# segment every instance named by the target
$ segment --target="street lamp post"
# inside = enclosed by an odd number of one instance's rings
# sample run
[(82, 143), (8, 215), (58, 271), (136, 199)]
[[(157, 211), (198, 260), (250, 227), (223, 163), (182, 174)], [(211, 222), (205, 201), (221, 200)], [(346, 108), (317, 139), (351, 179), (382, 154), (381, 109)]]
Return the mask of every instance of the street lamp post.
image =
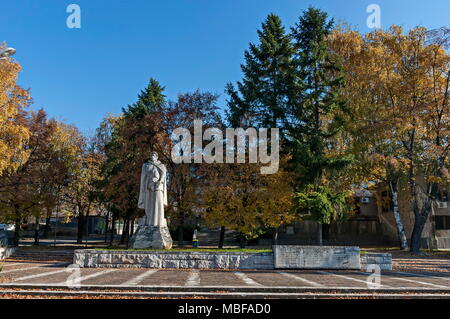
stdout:
[(0, 52), (0, 60), (5, 60), (9, 57), (15, 54), (16, 52), (16, 50), (15, 49), (10, 47), (11, 48), (6, 48), (6, 49)]

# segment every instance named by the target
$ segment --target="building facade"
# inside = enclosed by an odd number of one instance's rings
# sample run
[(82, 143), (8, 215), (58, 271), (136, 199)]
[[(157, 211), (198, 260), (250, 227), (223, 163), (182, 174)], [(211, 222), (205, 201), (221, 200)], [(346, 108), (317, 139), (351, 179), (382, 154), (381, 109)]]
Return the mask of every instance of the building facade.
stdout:
[[(320, 225), (315, 222), (306, 220), (299, 223), (285, 226), (280, 229), (279, 244), (318, 244), (317, 235), (319, 231), (318, 227), (322, 227), (324, 245), (353, 245), (370, 247), (395, 246), (399, 245), (396, 223), (392, 211), (391, 202), (389, 192), (385, 185), (380, 184), (375, 191), (359, 191), (355, 193), (354, 202), (354, 211), (348, 220), (341, 222), (334, 222), (329, 225)], [(431, 212), (422, 234), (422, 248), (435, 249), (450, 249), (450, 212), (449, 193), (447, 189), (442, 189), (438, 200), (433, 203)], [(407, 197), (407, 192), (399, 192), (399, 208), (408, 241), (411, 237), (414, 224), (414, 215), (411, 209), (410, 201)]]

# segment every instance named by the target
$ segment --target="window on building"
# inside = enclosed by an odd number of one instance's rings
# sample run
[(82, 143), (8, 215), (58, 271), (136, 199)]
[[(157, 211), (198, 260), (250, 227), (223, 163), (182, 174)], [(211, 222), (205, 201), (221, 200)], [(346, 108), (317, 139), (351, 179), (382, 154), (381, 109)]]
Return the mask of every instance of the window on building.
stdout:
[(438, 230), (450, 230), (450, 216), (435, 216), (435, 229)]

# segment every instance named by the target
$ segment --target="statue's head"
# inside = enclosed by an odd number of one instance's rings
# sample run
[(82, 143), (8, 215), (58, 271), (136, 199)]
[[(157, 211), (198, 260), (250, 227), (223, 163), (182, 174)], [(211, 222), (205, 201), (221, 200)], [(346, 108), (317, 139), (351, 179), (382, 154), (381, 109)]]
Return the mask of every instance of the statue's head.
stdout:
[(153, 152), (150, 153), (150, 159), (152, 162), (156, 162), (158, 159), (158, 153), (153, 151)]

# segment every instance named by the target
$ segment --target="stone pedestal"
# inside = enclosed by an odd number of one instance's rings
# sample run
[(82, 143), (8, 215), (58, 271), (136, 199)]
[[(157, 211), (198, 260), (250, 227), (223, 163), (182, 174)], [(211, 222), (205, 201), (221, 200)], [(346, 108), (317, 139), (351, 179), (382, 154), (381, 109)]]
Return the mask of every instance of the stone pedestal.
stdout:
[(157, 249), (171, 249), (173, 243), (170, 234), (169, 230), (167, 226), (139, 226), (138, 228), (130, 240), (130, 248), (139, 249), (146, 249), (150, 248)]

